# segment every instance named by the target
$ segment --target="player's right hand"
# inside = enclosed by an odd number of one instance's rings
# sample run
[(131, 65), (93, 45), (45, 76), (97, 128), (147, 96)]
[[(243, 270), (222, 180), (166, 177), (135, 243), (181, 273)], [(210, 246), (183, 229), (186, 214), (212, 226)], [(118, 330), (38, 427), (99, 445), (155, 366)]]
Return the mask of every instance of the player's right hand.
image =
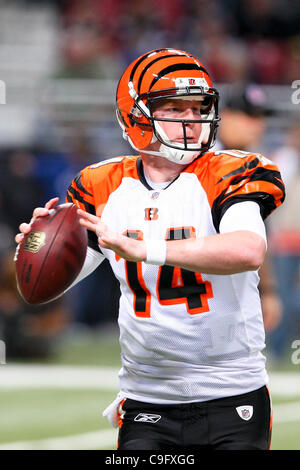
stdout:
[(18, 233), (15, 237), (16, 244), (17, 243), (21, 243), (25, 235), (30, 232), (31, 228), (31, 224), (35, 221), (37, 217), (46, 216), (48, 215), (50, 210), (54, 208), (57, 204), (60, 198), (56, 197), (51, 199), (46, 203), (44, 207), (39, 207), (34, 209), (32, 218), (30, 222), (28, 223), (21, 223), (19, 227), (21, 233)]

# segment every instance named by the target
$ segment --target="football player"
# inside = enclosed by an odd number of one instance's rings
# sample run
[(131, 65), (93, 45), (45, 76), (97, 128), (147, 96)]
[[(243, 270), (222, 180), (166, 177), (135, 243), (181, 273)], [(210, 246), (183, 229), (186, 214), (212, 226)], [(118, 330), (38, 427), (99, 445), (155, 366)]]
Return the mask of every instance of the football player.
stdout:
[[(139, 155), (122, 156), (90, 165), (79, 173), (68, 189), (67, 201), (77, 204), (82, 223), (89, 231), (89, 246), (85, 264), (76, 282), (87, 276), (107, 257), (120, 284), (121, 291), (119, 319), (122, 366), (119, 375), (120, 393), (104, 413), (119, 429), (118, 448), (122, 450), (153, 449), (268, 449), (270, 445), (272, 414), (264, 356), (265, 336), (258, 288), (258, 270), (263, 262), (266, 250), (265, 218), (284, 201), (284, 187), (277, 167), (261, 155), (237, 150), (211, 152), (220, 118), (218, 110), (219, 96), (204, 65), (189, 53), (171, 49), (157, 49), (144, 54), (133, 62), (124, 72), (117, 87), (117, 117), (124, 137)], [(55, 197), (42, 208), (35, 209), (33, 217), (46, 214), (59, 201)], [(21, 224), (17, 242), (30, 230), (29, 224)]]

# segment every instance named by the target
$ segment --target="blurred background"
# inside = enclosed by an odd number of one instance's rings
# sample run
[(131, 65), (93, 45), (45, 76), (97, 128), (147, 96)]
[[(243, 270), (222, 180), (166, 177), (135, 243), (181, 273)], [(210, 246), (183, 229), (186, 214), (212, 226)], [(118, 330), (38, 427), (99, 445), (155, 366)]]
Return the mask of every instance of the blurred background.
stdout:
[[(106, 263), (63, 298), (41, 307), (31, 307), (23, 302), (16, 291), (13, 258), (15, 248), (14, 237), (21, 222), (30, 220), (33, 208), (58, 195), (63, 202), (68, 184), (85, 165), (115, 156), (132, 154), (132, 150), (122, 138), (115, 116), (115, 92), (118, 79), (128, 64), (145, 51), (162, 47), (178, 48), (193, 53), (206, 65), (221, 96), (221, 122), (216, 149), (239, 149), (259, 152), (278, 164), (287, 189), (286, 203), (266, 221), (269, 238), (269, 254), (262, 272), (261, 292), (267, 337), (266, 353), (271, 371), (288, 371), (298, 377), (300, 364), (300, 258), (300, 218), (298, 209), (300, 198), (300, 2), (296, 0), (152, 0), (151, 5), (145, 0), (0, 0), (0, 79), (6, 86), (6, 104), (0, 104), (0, 338), (4, 342), (6, 365), (0, 365), (0, 381), (1, 415), (8, 403), (0, 435), (0, 443), (75, 434), (74, 414), (82, 397), (88, 419), (80, 416), (77, 433), (98, 430), (100, 417), (98, 383), (94, 384), (96, 390), (79, 391), (75, 386), (65, 394), (49, 384), (50, 391), (45, 387), (41, 408), (51, 410), (61, 402), (65, 428), (60, 422), (44, 428), (34, 410), (42, 395), (30, 389), (23, 390), (22, 379), (16, 391), (3, 381), (8, 369), (20, 378), (26, 369), (37, 375), (40, 369), (29, 369), (37, 364), (71, 366), (119, 367), (119, 355), (117, 321), (119, 287)], [(290, 433), (300, 435), (300, 401), (296, 400), (288, 419), (283, 417), (275, 442), (275, 446), (300, 446), (299, 440), (293, 441), (284, 426), (288, 424)], [(288, 401), (300, 396), (286, 379), (282, 379), (278, 402), (282, 407), (282, 387), (290, 391)], [(37, 417), (26, 430), (21, 424), (29, 415)], [(74, 394), (74, 410), (69, 406)], [(19, 412), (11, 412), (11, 403)]]

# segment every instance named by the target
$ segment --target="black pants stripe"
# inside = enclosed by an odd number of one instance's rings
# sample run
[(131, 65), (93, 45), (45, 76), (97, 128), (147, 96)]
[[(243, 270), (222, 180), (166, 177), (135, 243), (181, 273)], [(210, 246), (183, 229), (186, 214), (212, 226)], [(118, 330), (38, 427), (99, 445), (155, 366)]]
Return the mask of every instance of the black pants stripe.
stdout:
[(180, 449), (199, 450), (203, 449), (218, 450), (266, 450), (270, 449), (272, 415), (269, 391), (266, 386), (257, 390), (241, 395), (204, 402), (174, 405), (164, 405), (152, 404), (126, 399), (122, 406), (124, 413), (120, 425), (118, 443), (118, 450), (165, 450)]

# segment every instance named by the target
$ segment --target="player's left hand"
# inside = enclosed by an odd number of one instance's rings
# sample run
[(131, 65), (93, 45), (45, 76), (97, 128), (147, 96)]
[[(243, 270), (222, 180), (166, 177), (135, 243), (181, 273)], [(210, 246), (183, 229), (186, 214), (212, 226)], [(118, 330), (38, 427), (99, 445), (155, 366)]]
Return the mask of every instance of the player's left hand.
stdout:
[(119, 256), (127, 260), (136, 262), (145, 261), (146, 257), (146, 248), (144, 240), (135, 240), (111, 230), (102, 222), (100, 218), (84, 211), (79, 208), (77, 212), (80, 217), (80, 224), (84, 226), (85, 228), (94, 232), (97, 236), (100, 247), (113, 250)]

